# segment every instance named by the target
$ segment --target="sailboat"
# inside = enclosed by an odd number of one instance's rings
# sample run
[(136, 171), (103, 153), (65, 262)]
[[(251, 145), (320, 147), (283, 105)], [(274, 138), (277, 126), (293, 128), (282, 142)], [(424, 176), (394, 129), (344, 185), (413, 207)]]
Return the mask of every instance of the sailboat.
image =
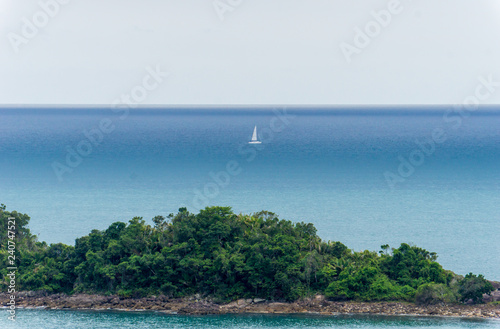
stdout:
[(249, 144), (261, 144), (262, 142), (257, 139), (257, 128), (255, 125), (251, 141), (250, 140)]

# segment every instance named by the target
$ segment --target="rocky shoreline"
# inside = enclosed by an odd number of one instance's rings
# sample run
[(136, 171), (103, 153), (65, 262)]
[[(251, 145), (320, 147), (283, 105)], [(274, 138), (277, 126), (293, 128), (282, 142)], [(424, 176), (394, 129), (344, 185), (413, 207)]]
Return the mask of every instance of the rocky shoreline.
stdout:
[[(125, 298), (113, 295), (109, 296), (81, 294), (70, 295), (60, 294), (53, 294), (49, 295), (30, 292), (19, 292), (16, 297), (16, 306), (22, 308), (69, 309), (115, 310), (136, 311), (144, 310), (157, 311), (172, 314), (204, 315), (211, 314), (295, 314), (306, 313), (327, 315), (350, 314), (408, 315), (419, 316), (441, 316), (487, 318), (500, 319), (500, 304), (465, 305), (461, 304), (437, 305), (429, 305), (425, 306), (401, 302), (332, 302), (319, 295), (309, 299), (304, 299), (293, 303), (273, 302), (260, 299), (242, 299), (226, 304), (218, 304), (208, 300), (194, 297), (181, 299), (174, 299), (163, 296), (143, 298)], [(2, 306), (6, 307), (9, 295), (1, 292)]]

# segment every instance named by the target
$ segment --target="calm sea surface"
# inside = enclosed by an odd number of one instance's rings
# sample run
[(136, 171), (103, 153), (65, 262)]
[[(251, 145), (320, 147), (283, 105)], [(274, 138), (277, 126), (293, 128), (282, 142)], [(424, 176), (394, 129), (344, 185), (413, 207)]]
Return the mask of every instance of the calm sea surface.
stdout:
[[(17, 210), (30, 214), (32, 231), (45, 241), (73, 244), (75, 238), (89, 233), (92, 228), (103, 229), (115, 221), (127, 221), (134, 216), (142, 216), (149, 220), (157, 214), (166, 215), (184, 205), (194, 212), (207, 205), (229, 205), (237, 212), (275, 211), (283, 218), (314, 223), (321, 238), (341, 241), (355, 250), (379, 250), (380, 245), (388, 243), (395, 248), (402, 242), (409, 242), (438, 253), (440, 262), (447, 268), (461, 274), (471, 272), (484, 274), (487, 278), (500, 280), (500, 249), (498, 239), (500, 228), (500, 112), (481, 110), (466, 118), (442, 108), (424, 111), (386, 110), (381, 109), (332, 111), (291, 110), (287, 112), (232, 110), (135, 110), (126, 116), (107, 110), (0, 110), (0, 202), (6, 204), (9, 210)], [(499, 322), (428, 318), (249, 316), (183, 317), (141, 313), (79, 312), (22, 310), (16, 324), (18, 328), (267, 328), (275, 327), (306, 328), (342, 327), (359, 328), (499, 328)], [(255, 146), (248, 144), (256, 124), (263, 143)], [(6, 315), (0, 318), (1, 328), (11, 328)]]
[[(408, 110), (293, 110), (274, 112), (270, 110), (136, 110), (126, 116), (107, 110), (0, 110), (0, 201), (9, 207), (32, 215), (31, 228), (42, 240), (72, 244), (75, 238), (87, 234), (94, 228), (103, 229), (115, 221), (127, 221), (135, 215), (149, 219), (158, 214), (166, 215), (185, 205), (193, 212), (207, 205), (231, 205), (236, 212), (274, 211), (287, 220), (314, 222), (321, 238), (341, 241), (356, 250), (379, 250), (380, 245), (387, 243), (394, 247), (405, 241), (439, 253), (439, 262), (462, 275), (472, 271), (500, 281), (500, 249), (498, 241), (500, 216), (500, 111), (480, 110), (466, 118), (442, 108), (422, 111)], [(255, 146), (247, 144), (256, 124), (263, 144)]]
[(180, 328), (201, 329), (223, 328), (246, 329), (283, 328), (297, 329), (344, 328), (376, 329), (385, 328), (437, 328), (441, 329), (456, 328), (476, 328), (481, 329), (500, 328), (500, 321), (453, 318), (406, 317), (371, 316), (367, 315), (361, 316), (350, 315), (338, 316), (284, 315), (234, 315), (212, 316), (182, 316), (164, 315), (160, 313), (138, 312), (84, 311), (44, 310), (20, 310), (18, 319), (15, 323), (7, 321), (7, 311), (3, 310), (0, 313), (0, 324), (2, 328), (31, 329), (46, 329), (63, 328), (80, 329), (93, 328), (98, 329), (111, 328), (152, 329), (161, 328), (176, 329)]

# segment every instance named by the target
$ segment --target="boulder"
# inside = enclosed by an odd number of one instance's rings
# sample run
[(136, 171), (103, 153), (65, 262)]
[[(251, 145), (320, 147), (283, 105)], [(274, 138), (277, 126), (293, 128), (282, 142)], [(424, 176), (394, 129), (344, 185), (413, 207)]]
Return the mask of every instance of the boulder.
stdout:
[(490, 295), (484, 294), (483, 297), (483, 302), (487, 303), (490, 302), (500, 301), (500, 290), (496, 290), (492, 292), (491, 293)]
[(325, 300), (327, 298), (323, 295), (315, 295), (314, 298), (316, 301), (321, 302)]

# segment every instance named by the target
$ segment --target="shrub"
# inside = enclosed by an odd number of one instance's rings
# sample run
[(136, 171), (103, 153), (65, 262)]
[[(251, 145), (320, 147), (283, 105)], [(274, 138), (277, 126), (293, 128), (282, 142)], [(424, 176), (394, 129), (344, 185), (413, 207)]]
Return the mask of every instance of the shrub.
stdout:
[(415, 297), (416, 291), (415, 289), (408, 285), (404, 285), (406, 286), (401, 287), (399, 291), (399, 295), (401, 299), (408, 301), (413, 301)]
[(325, 296), (330, 299), (335, 300), (344, 300), (352, 298), (352, 293), (349, 289), (346, 281), (342, 281), (334, 281), (330, 283), (325, 291)]
[(370, 300), (394, 300), (398, 299), (398, 288), (389, 279), (385, 274), (381, 274), (376, 277), (375, 281), (371, 284), (370, 289), (368, 293)]
[(130, 290), (121, 289), (117, 291), (116, 294), (121, 297), (128, 298), (132, 297), (133, 293), (133, 292), (134, 291)]
[(456, 298), (452, 291), (444, 284), (429, 283), (419, 286), (416, 291), (415, 298), (417, 304), (421, 304), (427, 305), (432, 304), (447, 303), (451, 303), (456, 302)]
[(459, 282), (459, 290), (460, 300), (463, 302), (470, 300), (475, 304), (477, 303), (481, 303), (482, 301), (483, 294), (490, 294), (494, 289), (493, 285), (488, 281), (481, 275), (477, 276), (471, 273), (470, 273), (465, 276), (465, 278)]

